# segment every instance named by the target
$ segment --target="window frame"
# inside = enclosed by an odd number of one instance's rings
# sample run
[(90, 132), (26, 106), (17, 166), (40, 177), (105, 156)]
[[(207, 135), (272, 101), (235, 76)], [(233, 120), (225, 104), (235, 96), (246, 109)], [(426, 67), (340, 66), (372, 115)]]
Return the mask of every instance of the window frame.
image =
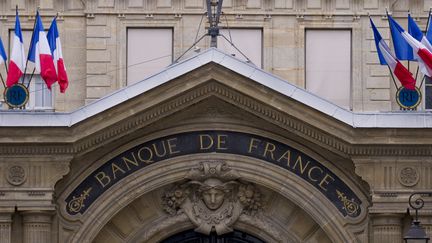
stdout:
[[(306, 88), (307, 86), (307, 66), (306, 68), (307, 60), (306, 61), (307, 53), (307, 31), (349, 31), (350, 33), (350, 69), (349, 92), (349, 103), (348, 107), (341, 107), (340, 105), (336, 104), (335, 105), (339, 106), (342, 108), (347, 109), (352, 111), (354, 106), (353, 102), (354, 96), (353, 92), (354, 88), (353, 80), (354, 64), (354, 51), (353, 53), (354, 40), (353, 35), (354, 37), (354, 32), (353, 28), (346, 27), (334, 28), (329, 28), (323, 27), (319, 28), (309, 27), (305, 27), (304, 30), (304, 46), (303, 50), (304, 58), (304, 89), (308, 91), (309, 92), (310, 91)], [(331, 100), (327, 100), (330, 102), (334, 104), (335, 103)]]
[(128, 56), (129, 50), (129, 44), (128, 46), (129, 40), (129, 30), (132, 29), (167, 29), (171, 30), (171, 41), (172, 45), (171, 46), (171, 64), (174, 60), (174, 27), (168, 27), (144, 26), (143, 27), (137, 26), (127, 26), (126, 29), (126, 40), (125, 44), (126, 48), (125, 54), (126, 58), (125, 61), (126, 65), (125, 76), (125, 86), (130, 85), (128, 81), (128, 70), (129, 66), (128, 62), (129, 58)]
[[(242, 27), (238, 26), (234, 27), (229, 27), (229, 28), (221, 26), (220, 29), (229, 31), (232, 30), (259, 30), (261, 34), (261, 48), (260, 46), (261, 53), (260, 64), (262, 65), (258, 66), (262, 69), (263, 69), (265, 65), (264, 64), (264, 28), (262, 27)], [(236, 46), (240, 51), (244, 53), (244, 51), (240, 48), (237, 46)], [(229, 39), (229, 36), (225, 36), (225, 37)], [(245, 57), (241, 56), (241, 60), (242, 59)], [(224, 39), (222, 36), (221, 39)], [(207, 27), (206, 30), (208, 29)]]
[[(423, 81), (424, 86), (420, 88), (423, 93), (422, 98), (423, 105), (423, 109), (426, 111), (432, 111), (432, 100), (431, 103), (431, 107), (429, 108), (427, 108), (427, 96), (426, 87), (430, 87), (431, 90), (432, 88), (432, 77), (430, 80), (431, 83), (429, 85), (426, 77), (426, 75)], [(432, 97), (429, 98), (432, 99)]]

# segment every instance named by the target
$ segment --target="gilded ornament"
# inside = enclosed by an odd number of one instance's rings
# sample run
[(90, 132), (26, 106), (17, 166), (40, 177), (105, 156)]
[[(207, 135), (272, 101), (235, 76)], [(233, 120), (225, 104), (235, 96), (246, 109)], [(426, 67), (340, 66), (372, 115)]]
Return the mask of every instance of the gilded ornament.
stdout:
[(343, 208), (349, 216), (356, 216), (357, 212), (358, 212), (360, 207), (359, 206), (354, 200), (354, 199), (349, 200), (343, 193), (337, 190), (336, 191), (337, 195), (343, 204)]
[(85, 199), (89, 196), (92, 189), (91, 187), (86, 190), (84, 190), (82, 194), (78, 197), (73, 196), (72, 200), (68, 203), (68, 208), (70, 212), (77, 213), (84, 207), (85, 207), (84, 203)]

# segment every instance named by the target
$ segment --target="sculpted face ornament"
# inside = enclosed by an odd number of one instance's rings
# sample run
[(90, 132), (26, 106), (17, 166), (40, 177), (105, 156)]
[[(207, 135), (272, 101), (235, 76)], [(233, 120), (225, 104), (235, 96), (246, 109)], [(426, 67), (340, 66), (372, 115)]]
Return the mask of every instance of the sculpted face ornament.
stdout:
[(203, 187), (199, 189), (203, 192), (201, 194), (203, 200), (205, 204), (209, 209), (214, 210), (218, 209), (222, 205), (224, 201), (225, 193), (223, 190), (222, 182), (219, 180), (214, 178), (210, 178), (205, 181)]
[(196, 168), (191, 170), (186, 177), (189, 181), (168, 190), (164, 194), (162, 198), (164, 208), (167, 213), (173, 216), (185, 213), (196, 227), (195, 231), (206, 234), (210, 234), (213, 231), (220, 235), (233, 231), (231, 227), (238, 219), (242, 214), (254, 216), (262, 209), (262, 204), (261, 195), (254, 185), (241, 182), (238, 180), (240, 177), (237, 172), (228, 168), (225, 162), (218, 161), (214, 162), (203, 162)]

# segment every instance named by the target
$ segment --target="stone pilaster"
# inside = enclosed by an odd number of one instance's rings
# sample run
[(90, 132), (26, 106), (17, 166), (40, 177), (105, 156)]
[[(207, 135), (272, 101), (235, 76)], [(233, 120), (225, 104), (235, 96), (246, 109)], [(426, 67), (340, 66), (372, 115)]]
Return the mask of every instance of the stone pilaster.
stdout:
[(373, 217), (373, 223), (372, 221), (373, 229), (373, 243), (402, 243), (402, 215), (394, 214), (378, 214)]
[(23, 215), (23, 230), (24, 232), (23, 243), (51, 243), (51, 224), (52, 212), (46, 211), (27, 211), (22, 213)]
[(10, 213), (0, 213), (0, 243), (11, 243), (11, 230), (12, 218), (12, 214)]

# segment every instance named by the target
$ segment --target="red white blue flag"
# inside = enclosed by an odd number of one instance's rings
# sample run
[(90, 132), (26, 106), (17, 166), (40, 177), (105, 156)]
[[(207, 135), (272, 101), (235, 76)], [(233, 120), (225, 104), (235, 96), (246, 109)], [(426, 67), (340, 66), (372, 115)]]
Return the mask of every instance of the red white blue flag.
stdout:
[(24, 51), (24, 47), (21, 29), (18, 13), (18, 11), (16, 11), (15, 31), (14, 32), (12, 51), (10, 59), (9, 68), (6, 83), (7, 87), (10, 87), (17, 83), (24, 72), (25, 66), (25, 60), (26, 62)]
[[(408, 33), (418, 41), (424, 45), (431, 53), (432, 51), (432, 45), (420, 29), (416, 23), (408, 13)], [(418, 62), (419, 66), (419, 70), (425, 75), (431, 77), (432, 75), (432, 69), (427, 66), (424, 62), (417, 54), (417, 53), (413, 52), (414, 57)]]
[(371, 18), (370, 21), (373, 31), (378, 55), (381, 65), (388, 65), (391, 70), (404, 87), (411, 90), (415, 90), (415, 84), (416, 82), (409, 70), (405, 68), (393, 54), (388, 46), (376, 28)]
[(406, 31), (396, 22), (395, 23), (395, 28), (412, 48), (413, 50), (413, 54), (414, 52), (428, 68), (432, 69), (432, 53), (427, 48), (424, 44), (417, 40)]
[(68, 86), (68, 79), (64, 62), (62, 54), (62, 49), (59, 35), (57, 25), (56, 18), (54, 18), (47, 34), (47, 37), (50, 48), (50, 50), (54, 60), (54, 64), (57, 72), (57, 78), (60, 88), (60, 93), (64, 93)]
[(40, 17), (39, 12), (37, 12), (35, 26), (31, 43), (30, 44), (29, 52), (28, 56), (28, 60), (34, 63), (36, 69), (40, 74), (45, 83), (50, 90), (52, 85), (57, 81), (57, 77), (55, 68), (53, 60), (47, 38), (43, 27), (41, 18)]
[(7, 58), (7, 57), (2, 41), (0, 37), (0, 64), (3, 64), (1, 63), (6, 62)]
[(393, 45), (396, 56), (399, 60), (406, 60), (410, 61), (414, 60), (413, 51), (411, 47), (403, 37), (400, 32), (397, 28), (398, 25), (396, 21), (391, 16), (387, 14), (390, 29), (392, 38)]
[[(427, 29), (426, 32), (426, 38), (430, 41), (428, 42), (432, 43), (432, 29), (431, 24), (430, 24), (429, 24)], [(430, 13), (428, 17), (428, 22), (430, 23), (431, 19), (431, 15), (432, 16)]]

